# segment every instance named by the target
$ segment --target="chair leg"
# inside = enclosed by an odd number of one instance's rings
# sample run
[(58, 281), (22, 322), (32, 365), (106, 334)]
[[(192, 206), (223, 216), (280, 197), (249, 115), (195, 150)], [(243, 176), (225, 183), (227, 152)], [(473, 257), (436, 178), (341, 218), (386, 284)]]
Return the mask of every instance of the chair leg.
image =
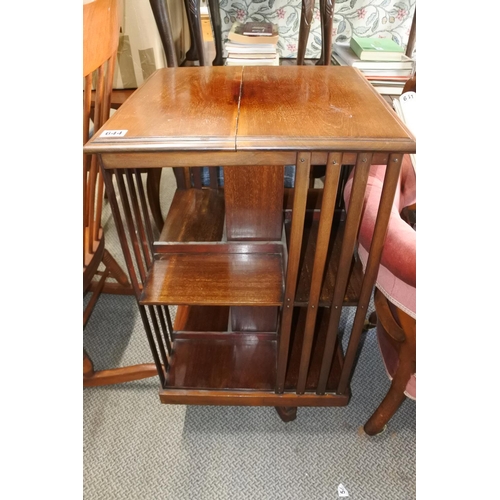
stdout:
[(84, 375), (83, 380), (83, 386), (86, 387), (109, 385), (133, 381), (152, 377), (158, 374), (155, 364), (139, 364), (141, 365), (136, 365), (93, 372), (92, 375)]
[(378, 434), (384, 430), (386, 425), (396, 412), (406, 398), (404, 393), (407, 384), (410, 378), (415, 371), (415, 365), (414, 356), (412, 352), (412, 346), (407, 343), (401, 346), (399, 366), (393, 378), (391, 385), (387, 394), (379, 406), (368, 420), (364, 426), (365, 433), (371, 436)]
[(302, 0), (300, 25), (299, 32), (299, 36), (297, 58), (297, 65), (304, 65), (305, 54), (311, 26), (312, 18), (314, 7), (314, 0)]
[(109, 276), (117, 281), (122, 286), (127, 288), (131, 286), (127, 276), (118, 263), (110, 253), (109, 251), (105, 249), (103, 255), (102, 261), (105, 266), (109, 272)]

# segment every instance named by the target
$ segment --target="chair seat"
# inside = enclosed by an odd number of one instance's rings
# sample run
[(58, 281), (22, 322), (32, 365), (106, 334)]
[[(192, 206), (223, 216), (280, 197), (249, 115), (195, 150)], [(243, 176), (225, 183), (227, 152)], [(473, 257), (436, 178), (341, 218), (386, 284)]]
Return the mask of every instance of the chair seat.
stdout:
[[(400, 214), (404, 207), (414, 204), (416, 200), (416, 179), (414, 170), (409, 156), (405, 155), (403, 159), (400, 178), (394, 201), (376, 283), (377, 288), (393, 303), (412, 317), (416, 319), (416, 231), (401, 218)], [(358, 254), (365, 270), (380, 199), (386, 165), (371, 165), (366, 192), (365, 205), (359, 235)], [(346, 184), (345, 191), (346, 204), (348, 204), (352, 187), (352, 175)]]

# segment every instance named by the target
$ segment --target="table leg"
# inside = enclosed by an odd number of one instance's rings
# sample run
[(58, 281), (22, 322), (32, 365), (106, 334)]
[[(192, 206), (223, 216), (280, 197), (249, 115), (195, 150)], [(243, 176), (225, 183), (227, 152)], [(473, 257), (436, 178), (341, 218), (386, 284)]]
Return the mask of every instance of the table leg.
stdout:
[(165, 53), (168, 67), (177, 67), (178, 63), (169, 17), (167, 9), (164, 0), (150, 0), (150, 4), (160, 36)]
[(224, 65), (223, 56), (221, 26), (220, 7), (219, 0), (208, 0), (209, 7), (210, 11), (210, 15), (214, 37), (214, 42), (215, 46), (216, 56), (212, 63), (213, 66), (220, 66)]
[(275, 407), (276, 411), (284, 423), (292, 421), (296, 419), (297, 411), (297, 407)]

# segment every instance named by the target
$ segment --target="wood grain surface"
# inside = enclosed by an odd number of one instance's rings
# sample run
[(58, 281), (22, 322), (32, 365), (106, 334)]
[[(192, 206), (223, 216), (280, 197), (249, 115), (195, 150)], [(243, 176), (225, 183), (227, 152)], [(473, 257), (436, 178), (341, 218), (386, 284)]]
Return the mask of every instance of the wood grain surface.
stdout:
[[(123, 104), (105, 126), (106, 130), (127, 130), (124, 137), (102, 138), (99, 131), (83, 150), (87, 152), (118, 153), (124, 151), (183, 151), (205, 151), (292, 150), (325, 151), (385, 151), (411, 153), (417, 151), (414, 139), (383, 98), (378, 94), (357, 69), (350, 67), (316, 66), (281, 66), (277, 67), (210, 67), (164, 68), (157, 71)], [(225, 165), (238, 165), (242, 163), (234, 162)]]
[(282, 256), (278, 254), (242, 254), (220, 253), (197, 253), (165, 254), (155, 261), (152, 267), (140, 301), (143, 305), (162, 304), (210, 305), (260, 305), (264, 306), (281, 305), (283, 292)]

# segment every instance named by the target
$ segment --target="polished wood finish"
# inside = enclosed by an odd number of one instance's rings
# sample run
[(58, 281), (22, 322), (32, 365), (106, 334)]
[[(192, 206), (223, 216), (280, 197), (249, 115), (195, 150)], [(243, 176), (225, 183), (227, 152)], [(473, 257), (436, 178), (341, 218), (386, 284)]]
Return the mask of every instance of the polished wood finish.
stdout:
[(248, 166), (246, 167), (225, 167), (224, 172), (224, 188), (226, 203), (226, 233), (228, 241), (249, 241), (256, 240), (264, 241), (281, 240), (281, 236), (283, 221), (283, 201), (284, 185), (283, 180), (284, 166)]
[[(298, 406), (343, 406), (349, 403), (354, 354), (359, 347), (360, 334), (374, 282), (402, 154), (416, 151), (414, 138), (384, 100), (355, 68), (316, 66), (291, 66), (278, 68), (216, 67), (163, 69), (154, 74), (108, 122), (109, 128), (128, 131), (124, 138), (93, 138), (84, 149), (100, 155), (111, 205), (127, 265), (161, 383), (160, 401), (175, 404), (226, 404), (275, 406), (281, 418), (292, 419)], [(355, 248), (369, 167), (376, 160), (388, 165), (375, 243), (377, 249), (364, 274), (356, 257)], [(160, 238), (152, 234), (149, 212), (141, 194), (140, 169), (158, 169), (167, 167), (191, 169), (177, 178), (178, 191)], [(200, 188), (200, 179), (192, 167), (221, 166), (229, 173), (224, 189), (224, 231), (219, 241), (222, 209), (218, 204), (212, 221), (208, 209), (210, 199), (218, 197), (219, 187)], [(338, 338), (341, 311), (346, 302), (358, 307), (346, 355)], [(310, 174), (314, 165), (327, 165), (323, 193), (310, 188)], [(349, 213), (345, 214), (342, 197), (345, 175), (353, 165), (355, 170)], [(161, 328), (161, 316), (166, 314), (166, 304), (178, 305), (180, 317), (172, 327)], [(296, 164), (294, 189), (283, 190), (283, 165)], [(265, 309), (266, 313), (279, 306), (279, 316), (262, 321), (254, 319)], [(265, 212), (272, 219), (265, 225)], [(273, 329), (263, 327), (268, 320)], [(249, 233), (252, 239), (240, 241)]]
[(168, 67), (178, 67), (178, 62), (171, 26), (168, 10), (164, 0), (150, 0), (150, 4), (162, 43), (166, 58)]
[[(373, 88), (357, 69), (349, 67), (303, 66), (282, 67), (244, 67), (237, 135), (237, 150), (282, 149), (315, 151), (319, 150), (354, 151), (392, 151), (400, 145), (404, 150), (413, 147), (408, 140), (407, 130), (402, 128), (399, 122), (392, 119), (393, 113), (383, 99), (373, 95)], [(388, 136), (392, 138), (390, 142), (386, 141)]]
[(174, 325), (174, 337), (177, 331), (197, 331), (206, 332), (204, 331), (218, 332), (227, 331), (229, 316), (229, 307), (209, 306), (194, 306), (178, 305)]
[(225, 211), (223, 191), (214, 189), (187, 189), (175, 191), (159, 240), (164, 242), (221, 241), (224, 228), (224, 217)]
[[(83, 5), (83, 71), (84, 81), (83, 126), (83, 145), (89, 140), (91, 118), (96, 131), (109, 117), (113, 76), (118, 43), (118, 12), (116, 0), (97, 0)], [(101, 221), (104, 193), (104, 184), (96, 155), (83, 155), (83, 292), (92, 294), (83, 313), (83, 324), (84, 328), (89, 320), (100, 294), (106, 291), (106, 284), (112, 286), (112, 292), (129, 294), (132, 290), (126, 274), (105, 247), (105, 241)], [(83, 357), (83, 387), (121, 383), (151, 377), (157, 375), (157, 367), (153, 364), (146, 364), (96, 371), (88, 354), (84, 350)], [(98, 270), (101, 265), (105, 270)]]
[[(281, 240), (283, 222), (284, 166), (224, 167), (224, 186), (226, 205), (226, 237), (228, 241), (277, 241)], [(257, 331), (272, 331), (276, 329), (278, 317), (278, 308), (270, 309), (254, 309), (248, 307), (234, 306), (231, 309), (231, 326), (232, 330)], [(258, 167), (258, 175), (255, 174)]]
[(259, 339), (255, 334), (243, 334), (237, 335), (223, 334), (212, 338), (203, 338), (191, 340), (175, 340), (174, 345), (175, 357), (174, 357), (167, 377), (166, 388), (209, 390), (237, 389), (272, 391), (274, 385), (276, 365), (276, 340)]
[(215, 57), (212, 62), (212, 66), (221, 66), (224, 64), (223, 53), (222, 39), (221, 32), (221, 24), (220, 9), (219, 0), (208, 0), (208, 3), (210, 11), (210, 17), (213, 31), (215, 48)]
[(322, 41), (322, 45), (320, 58), (317, 63), (319, 65), (330, 65), (331, 61), (333, 28), (333, 21), (335, 4), (335, 0), (320, 0), (321, 35)]
[(415, 9), (414, 13), (410, 30), (410, 32), (407, 44), (406, 55), (409, 57), (411, 57), (416, 44), (416, 6)]
[(389, 338), (398, 355), (398, 367), (393, 377), (390, 388), (383, 400), (364, 426), (364, 431), (371, 436), (381, 433), (406, 398), (404, 393), (409, 380), (416, 371), (416, 320), (401, 310), (392, 305), (380, 291), (376, 289), (375, 300), (377, 315), (377, 319), (380, 323), (381, 333)]
[(305, 54), (311, 26), (312, 22), (312, 18), (315, 2), (314, 0), (302, 0), (301, 7), (301, 15), (299, 33), (298, 47), (297, 56), (297, 65), (304, 65)]
[[(316, 251), (319, 223), (307, 215), (305, 222), (303, 239), (308, 243), (302, 249), (300, 269), (294, 304), (298, 306), (308, 306), (312, 277), (312, 271), (314, 267), (314, 258)], [(331, 235), (326, 259), (325, 272), (323, 277), (321, 290), (318, 307), (330, 307), (333, 299), (333, 291), (335, 286), (344, 235), (345, 223), (338, 214), (333, 220)], [(342, 305), (356, 305), (359, 299), (363, 274), (361, 263), (358, 259), (352, 259), (348, 265), (350, 270), (344, 296), (342, 300)], [(286, 232), (288, 237), (290, 224), (286, 223)]]
[[(179, 152), (179, 158), (185, 154), (193, 161), (195, 155), (188, 154), (194, 151), (206, 153), (198, 156), (197, 164), (216, 166), (208, 152), (217, 152), (217, 159), (228, 161), (234, 155), (218, 156), (223, 151), (253, 152), (247, 158), (255, 158), (250, 165), (268, 165), (277, 164), (273, 155), (268, 153), (266, 164), (256, 161), (264, 151), (321, 151), (324, 165), (326, 161), (325, 150), (349, 151), (405, 152), (415, 148), (414, 141), (409, 137), (407, 128), (398, 120), (394, 120), (394, 113), (385, 101), (356, 69), (351, 67), (311, 66), (290, 66), (286, 67), (243, 67), (164, 68), (157, 71), (108, 121), (107, 128), (114, 130), (129, 130), (124, 138), (95, 137), (88, 145), (86, 151), (100, 153)], [(133, 165), (135, 155), (128, 155), (129, 160), (119, 157), (123, 164)], [(110, 158), (111, 163), (106, 162), (105, 168), (124, 168)], [(154, 157), (150, 156), (150, 162), (143, 167), (159, 166)], [(225, 165), (245, 165), (238, 160)], [(168, 161), (166, 154), (163, 161)]]
[(190, 254), (164, 254), (154, 262), (140, 300), (141, 304), (230, 305), (260, 305), (264, 306), (281, 305), (283, 277), (281, 254), (194, 253)]

